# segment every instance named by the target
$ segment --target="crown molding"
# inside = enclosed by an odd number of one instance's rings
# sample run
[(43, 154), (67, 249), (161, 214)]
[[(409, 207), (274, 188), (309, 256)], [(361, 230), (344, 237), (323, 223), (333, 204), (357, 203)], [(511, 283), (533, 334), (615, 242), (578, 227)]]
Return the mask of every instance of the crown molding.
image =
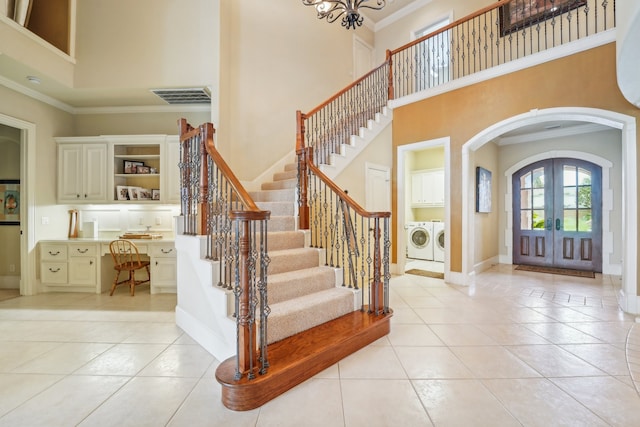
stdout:
[(376, 32), (388, 26), (405, 17), (410, 15), (420, 9), (432, 2), (432, 0), (416, 0), (411, 3), (405, 7), (399, 10), (387, 17), (377, 22), (375, 25), (374, 31)]

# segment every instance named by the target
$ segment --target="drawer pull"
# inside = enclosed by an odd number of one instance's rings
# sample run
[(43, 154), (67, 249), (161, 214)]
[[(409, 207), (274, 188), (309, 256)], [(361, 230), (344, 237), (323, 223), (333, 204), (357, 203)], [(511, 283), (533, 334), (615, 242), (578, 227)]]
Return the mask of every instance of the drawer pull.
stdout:
[(77, 248), (77, 251), (82, 254), (87, 253), (89, 249), (87, 248), (86, 248), (83, 250), (79, 248)]
[(91, 265), (93, 265), (93, 261), (91, 259), (89, 263)]
[(60, 251), (56, 251), (55, 253), (51, 251), (48, 251), (48, 253), (52, 256), (56, 256), (60, 254)]
[(170, 248), (166, 250), (163, 248), (161, 248), (161, 252), (164, 254), (168, 254), (172, 252), (173, 250), (173, 248)]
[(51, 267), (49, 267), (49, 271), (53, 273), (56, 273), (60, 271), (60, 268), (55, 268), (55, 269)]

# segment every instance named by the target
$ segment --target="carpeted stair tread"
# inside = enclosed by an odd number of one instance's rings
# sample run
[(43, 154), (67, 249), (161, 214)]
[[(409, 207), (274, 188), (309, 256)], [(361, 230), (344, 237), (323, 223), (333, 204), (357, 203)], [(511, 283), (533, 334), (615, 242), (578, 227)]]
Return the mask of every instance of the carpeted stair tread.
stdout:
[(268, 320), (267, 342), (272, 343), (278, 341), (313, 327), (337, 318), (353, 311), (354, 295), (351, 290), (339, 287), (333, 288), (274, 304), (269, 304), (271, 311)]
[(264, 183), (261, 186), (261, 190), (266, 190), (291, 189), (296, 188), (297, 183), (297, 179), (291, 179), (281, 180)]
[(269, 304), (277, 303), (335, 287), (335, 270), (329, 267), (316, 267), (300, 270), (268, 275), (268, 292)]
[(294, 231), (296, 228), (296, 218), (292, 216), (271, 216), (268, 225), (268, 230), (273, 232)]
[(298, 167), (297, 163), (289, 163), (284, 166), (284, 170), (286, 171), (290, 171), (293, 170), (297, 171), (297, 167)]
[(268, 268), (268, 273), (269, 275), (309, 268), (318, 267), (319, 263), (319, 254), (317, 249), (309, 248), (298, 248), (294, 249), (287, 249), (269, 252), (269, 256), (271, 261)]
[(256, 191), (252, 191), (248, 193), (255, 202), (269, 201), (273, 201), (288, 202), (295, 203), (295, 188), (290, 188), (286, 189), (266, 190)]
[(277, 181), (291, 179), (297, 180), (297, 168), (295, 168), (290, 170), (282, 172), (275, 173), (273, 176), (273, 181)]
[(262, 210), (270, 211), (272, 216), (293, 216), (295, 212), (294, 204), (290, 202), (276, 202), (262, 201), (260, 202), (256, 202), (256, 205)]
[(304, 247), (304, 232), (300, 231), (269, 231), (267, 243), (269, 252), (283, 250), (287, 249), (302, 248)]

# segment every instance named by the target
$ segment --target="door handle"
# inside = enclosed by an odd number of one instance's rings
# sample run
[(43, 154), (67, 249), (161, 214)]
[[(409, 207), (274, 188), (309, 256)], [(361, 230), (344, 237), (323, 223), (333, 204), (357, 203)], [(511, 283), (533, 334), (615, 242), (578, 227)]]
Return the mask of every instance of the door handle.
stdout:
[(555, 227), (557, 231), (561, 230), (561, 220), (558, 218), (557, 218), (555, 223)]
[(552, 229), (552, 220), (551, 218), (547, 218), (546, 223), (546, 229), (547, 231), (551, 231)]

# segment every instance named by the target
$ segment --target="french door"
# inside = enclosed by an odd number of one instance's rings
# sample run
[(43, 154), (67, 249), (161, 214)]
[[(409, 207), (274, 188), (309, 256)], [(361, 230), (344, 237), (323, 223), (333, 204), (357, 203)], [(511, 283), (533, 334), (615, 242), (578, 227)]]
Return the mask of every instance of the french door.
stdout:
[(602, 272), (602, 214), (601, 167), (592, 163), (575, 159), (557, 158), (540, 161), (524, 167), (513, 175), (513, 264), (523, 264), (566, 268)]

